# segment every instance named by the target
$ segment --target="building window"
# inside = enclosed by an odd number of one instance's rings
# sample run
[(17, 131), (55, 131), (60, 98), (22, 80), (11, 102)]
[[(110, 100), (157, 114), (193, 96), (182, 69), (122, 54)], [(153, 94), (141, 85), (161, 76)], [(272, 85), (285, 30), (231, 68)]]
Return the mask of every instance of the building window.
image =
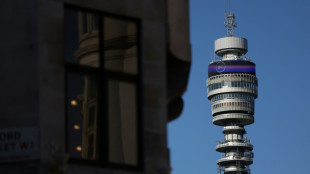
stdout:
[(77, 8), (65, 8), (64, 30), (65, 54), (64, 56), (66, 69), (66, 106), (67, 128), (67, 150), (72, 161), (77, 160), (82, 160), (92, 161), (103, 166), (125, 166), (135, 168), (139, 168), (141, 163), (140, 138), (139, 134), (141, 125), (141, 117), (139, 109), (140, 98), (139, 91), (140, 86), (139, 57), (138, 21), (133, 19), (123, 18), (107, 15), (103, 13), (76, 9)]

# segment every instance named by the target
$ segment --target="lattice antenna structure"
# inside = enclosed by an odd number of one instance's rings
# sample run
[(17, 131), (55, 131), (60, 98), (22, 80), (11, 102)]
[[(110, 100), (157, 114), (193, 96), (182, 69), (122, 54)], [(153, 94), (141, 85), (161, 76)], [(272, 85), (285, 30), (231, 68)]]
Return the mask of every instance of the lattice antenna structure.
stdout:
[(237, 24), (235, 20), (235, 16), (234, 13), (226, 13), (225, 11), (225, 20), (224, 24), (227, 30), (228, 37), (229, 36), (234, 36), (234, 30), (237, 26)]
[[(234, 30), (237, 26), (237, 24), (235, 20), (235, 16), (234, 13), (231, 12), (230, 7), (230, 0), (227, 1), (228, 4), (226, 8), (226, 0), (224, 0), (224, 13), (225, 17), (224, 26), (226, 27), (228, 36), (234, 36)], [(227, 10), (225, 9), (228, 8)]]

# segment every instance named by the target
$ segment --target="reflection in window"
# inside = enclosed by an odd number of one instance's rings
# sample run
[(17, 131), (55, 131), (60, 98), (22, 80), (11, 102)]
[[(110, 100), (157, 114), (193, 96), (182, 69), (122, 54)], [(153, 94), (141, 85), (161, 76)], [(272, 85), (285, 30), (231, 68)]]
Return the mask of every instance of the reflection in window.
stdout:
[(95, 124), (95, 116), (96, 118), (95, 110), (95, 106), (93, 105), (94, 106), (90, 106), (88, 109), (88, 127), (94, 126)]
[(117, 71), (126, 73), (137, 74), (137, 27), (136, 23), (118, 19), (108, 17), (104, 17), (104, 52), (105, 68), (109, 70)]
[(95, 150), (94, 141), (95, 141), (94, 134), (92, 133), (88, 135), (87, 138), (88, 138), (87, 145), (85, 146), (89, 147), (87, 149), (87, 159), (92, 159), (96, 158), (94, 156), (94, 148)]
[(98, 91), (97, 87), (98, 83), (97, 85), (97, 79), (96, 79), (93, 77), (89, 77), (85, 79), (85, 83), (86, 82), (88, 87), (87, 90), (87, 100), (91, 101), (92, 100), (96, 100), (97, 96), (97, 89)]
[[(90, 87), (87, 82), (89, 78), (89, 75), (83, 75), (72, 73), (67, 73), (67, 116), (68, 128), (67, 133), (68, 131), (68, 142), (69, 152), (72, 157), (89, 159), (93, 160), (95, 157), (89, 158), (88, 152), (97, 148), (94, 146), (95, 142), (94, 135), (96, 135), (96, 102), (94, 99), (90, 100), (89, 99), (86, 94)], [(90, 142), (89, 136), (92, 136), (92, 142)], [(95, 89), (98, 88), (95, 86), (91, 86)], [(89, 108), (90, 101), (92, 104)], [(71, 101), (77, 101), (78, 105), (77, 103)]]
[(74, 74), (72, 73), (68, 73), (67, 76), (67, 124), (68, 140), (68, 148), (70, 155), (71, 156), (77, 158), (81, 158), (82, 152), (81, 154), (82, 146), (82, 140), (83, 122), (82, 107), (81, 103), (82, 101), (81, 94), (83, 94), (84, 90), (84, 77), (81, 75)]
[(109, 117), (109, 144), (110, 152), (109, 158), (110, 162), (117, 163), (121, 163), (135, 165), (137, 164), (137, 116), (136, 94), (136, 88), (134, 84), (127, 83), (115, 81), (109, 81), (108, 86), (108, 101), (110, 104), (108, 109)]
[(84, 35), (85, 34), (90, 33), (99, 29), (99, 15), (98, 15), (91, 13), (84, 12), (80, 12), (79, 15), (80, 35)]
[[(138, 119), (137, 102), (138, 66), (138, 53), (137, 24), (133, 21), (110, 17), (107, 17), (99, 13), (92, 13), (67, 9), (65, 11), (65, 45), (65, 59), (67, 70), (66, 78), (67, 80), (67, 98), (66, 102), (67, 108), (67, 148), (71, 158), (94, 160), (100, 163), (111, 163), (134, 166), (138, 166)], [(102, 27), (103, 31), (98, 30)]]

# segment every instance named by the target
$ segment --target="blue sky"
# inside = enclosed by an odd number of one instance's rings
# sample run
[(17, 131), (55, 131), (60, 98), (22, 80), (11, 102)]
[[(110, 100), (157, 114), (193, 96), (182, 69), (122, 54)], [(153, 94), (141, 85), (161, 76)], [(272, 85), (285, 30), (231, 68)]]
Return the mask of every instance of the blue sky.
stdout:
[[(279, 173), (284, 174), (291, 174), (296, 173), (305, 174), (309, 173), (308, 164), (310, 160), (310, 77), (309, 71), (310, 67), (310, 1), (304, 0), (285, 1), (275, 0), (246, 1), (242, 0), (231, 0), (231, 10), (235, 13), (237, 24), (235, 35), (247, 38), (249, 43), (249, 50), (247, 54), (256, 64), (257, 75), (259, 82), (259, 96), (256, 101), (255, 112), (255, 123), (246, 127), (247, 137), (251, 137), (251, 141), (254, 146), (254, 163), (251, 167), (251, 173), (256, 174), (260, 173), (269, 174)], [(222, 154), (215, 151), (216, 141), (224, 138), (221, 131), (222, 127), (213, 125), (210, 107), (210, 102), (207, 98), (205, 82), (207, 78), (207, 69), (214, 46), (214, 39), (226, 36), (226, 30), (223, 24), (224, 20), (224, 0), (190, 0), (190, 23), (192, 51), (192, 63), (188, 88), (183, 97), (185, 105), (182, 115), (176, 120), (168, 124), (171, 165), (173, 169), (172, 174), (209, 174), (217, 172), (216, 160), (220, 158)]]

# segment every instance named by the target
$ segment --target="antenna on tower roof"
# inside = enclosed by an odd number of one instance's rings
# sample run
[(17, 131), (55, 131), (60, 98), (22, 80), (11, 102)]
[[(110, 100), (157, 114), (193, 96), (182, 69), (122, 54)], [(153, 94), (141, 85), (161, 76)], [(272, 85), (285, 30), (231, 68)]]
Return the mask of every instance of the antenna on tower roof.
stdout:
[(230, 0), (228, 0), (228, 12), (226, 12), (226, 1), (224, 0), (224, 8), (225, 20), (224, 24), (227, 30), (228, 36), (234, 36), (234, 30), (237, 26), (237, 24), (235, 20), (235, 15), (230, 10)]

